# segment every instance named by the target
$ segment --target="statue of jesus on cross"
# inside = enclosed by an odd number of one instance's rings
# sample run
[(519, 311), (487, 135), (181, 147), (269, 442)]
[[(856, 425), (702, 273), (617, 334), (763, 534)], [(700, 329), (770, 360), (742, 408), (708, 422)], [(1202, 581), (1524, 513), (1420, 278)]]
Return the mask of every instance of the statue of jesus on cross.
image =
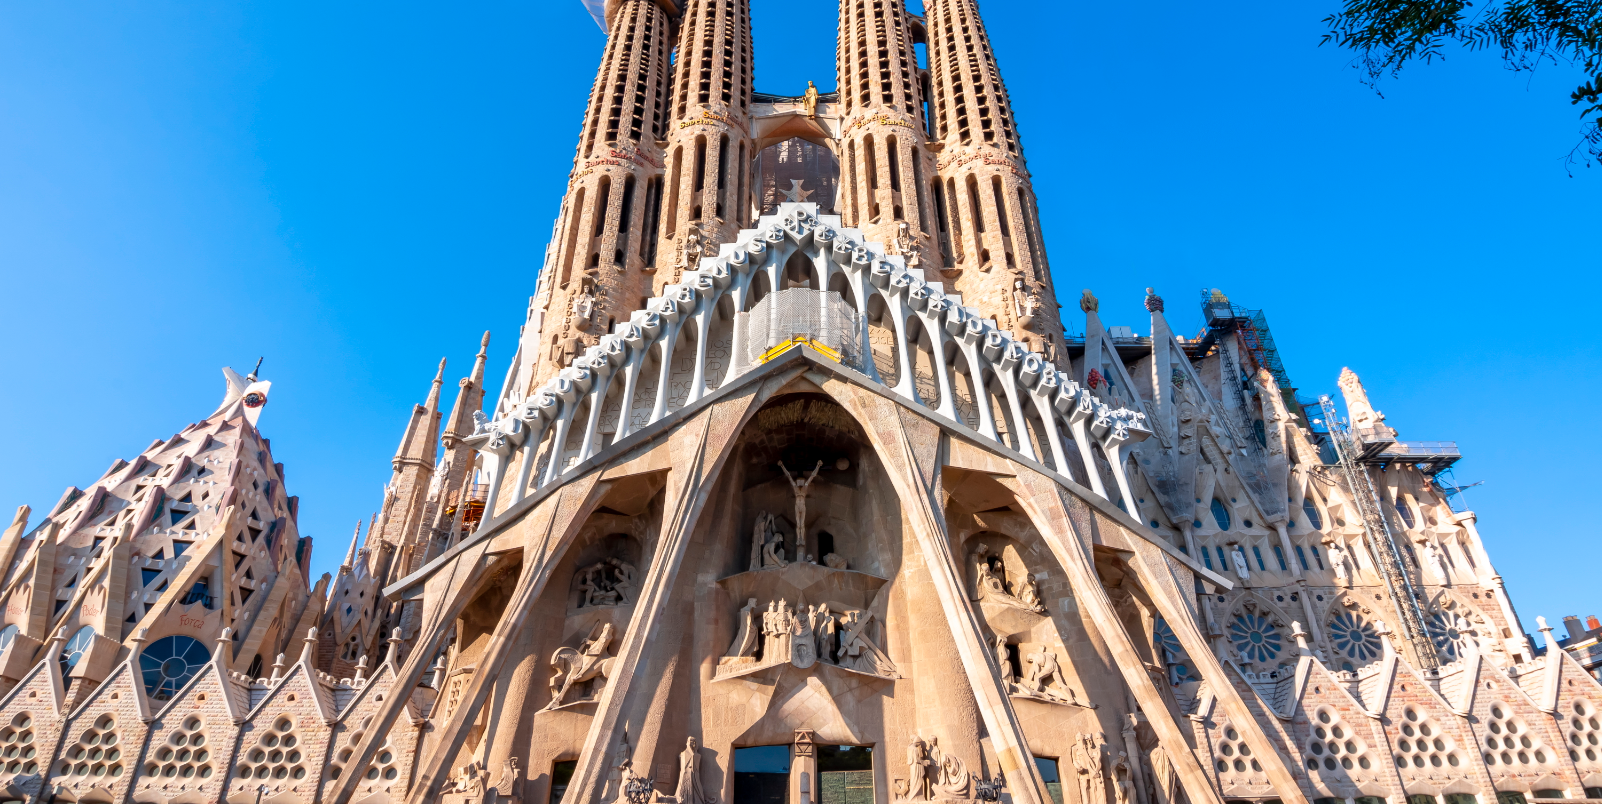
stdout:
[(820, 460), (811, 474), (807, 476), (806, 480), (799, 480), (791, 475), (781, 460), (778, 464), (792, 488), (795, 498), (795, 526), (797, 546), (797, 556), (800, 561), (804, 551), (806, 498), (809, 486), (813, 481), (822, 467), (824, 461)]

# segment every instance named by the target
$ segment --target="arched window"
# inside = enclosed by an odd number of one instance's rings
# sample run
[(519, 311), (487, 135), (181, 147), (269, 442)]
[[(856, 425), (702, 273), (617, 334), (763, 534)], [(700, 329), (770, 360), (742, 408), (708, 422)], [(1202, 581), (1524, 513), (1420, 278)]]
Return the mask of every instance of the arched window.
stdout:
[(210, 654), (201, 641), (188, 636), (176, 635), (157, 639), (142, 650), (139, 661), (142, 679), (148, 694), (153, 700), (164, 701), (170, 699), (194, 677), (210, 658)]
[(1226, 507), (1218, 498), (1211, 499), (1210, 509), (1217, 524), (1219, 529), (1223, 531), (1229, 530), (1231, 526), (1231, 519), (1229, 511)]
[(89, 626), (83, 626), (65, 644), (58, 659), (64, 676), (81, 661), (85, 652), (93, 642), (95, 635), (94, 629)]
[(1323, 528), (1323, 524), (1318, 506), (1312, 498), (1305, 498), (1303, 505), (1303, 510), (1312, 528), (1318, 530)]
[(1395, 510), (1407, 529), (1413, 529), (1415, 526), (1415, 520), (1411, 509), (1403, 498), (1399, 498), (1395, 500)]

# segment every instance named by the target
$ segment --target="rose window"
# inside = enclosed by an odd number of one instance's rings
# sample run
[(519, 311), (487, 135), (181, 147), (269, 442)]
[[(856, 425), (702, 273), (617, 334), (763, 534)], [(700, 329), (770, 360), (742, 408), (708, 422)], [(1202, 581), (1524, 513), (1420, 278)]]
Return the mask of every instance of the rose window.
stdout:
[(1359, 663), (1367, 663), (1379, 656), (1382, 651), (1381, 636), (1373, 625), (1355, 613), (1349, 612), (1341, 612), (1330, 622), (1329, 633), (1333, 646), (1346, 658)]
[(1460, 629), (1456, 617), (1450, 613), (1438, 611), (1431, 614), (1427, 622), (1427, 630), (1440, 655), (1451, 661), (1455, 661), (1462, 657), (1466, 642), (1473, 632)]
[(1282, 650), (1281, 635), (1267, 617), (1250, 612), (1237, 616), (1230, 627), (1230, 638), (1238, 653), (1247, 661), (1262, 663), (1268, 662), (1276, 658)]

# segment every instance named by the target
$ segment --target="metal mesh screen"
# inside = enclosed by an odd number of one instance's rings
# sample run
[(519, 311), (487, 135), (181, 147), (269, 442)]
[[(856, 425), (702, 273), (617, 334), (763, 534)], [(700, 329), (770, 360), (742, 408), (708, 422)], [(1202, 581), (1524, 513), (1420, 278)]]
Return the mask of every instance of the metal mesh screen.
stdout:
[(767, 351), (786, 342), (804, 337), (837, 353), (842, 364), (860, 370), (862, 357), (861, 330), (858, 314), (834, 291), (819, 291), (798, 288), (770, 293), (757, 302), (749, 312), (736, 314), (735, 330), (739, 371), (743, 373), (759, 363)]

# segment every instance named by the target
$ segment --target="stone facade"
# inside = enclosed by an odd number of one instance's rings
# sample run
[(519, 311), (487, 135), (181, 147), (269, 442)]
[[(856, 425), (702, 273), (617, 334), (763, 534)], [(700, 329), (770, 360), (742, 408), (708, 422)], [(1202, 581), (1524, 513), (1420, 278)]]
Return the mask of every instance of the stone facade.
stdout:
[[(1380, 804), (1513, 804), (1526, 798), (1599, 798), (1601, 687), (1543, 628), (1544, 652), (1527, 638), (1470, 513), (1437, 481), (1450, 451), (1400, 439), (1351, 370), (1338, 377), (1339, 399), (1299, 400), (1266, 343), (1268, 328), (1217, 292), (1205, 296), (1206, 331), (1176, 338), (1153, 291), (1108, 315), (1147, 315), (1151, 338), (1103, 322), (1099, 299), (1081, 294), (1084, 337), (1065, 335), (1010, 105), (973, 0), (930, 0), (928, 18), (911, 17), (896, 0), (842, 0), (838, 95), (760, 96), (751, 91), (751, 32), (745, 0), (616, 0), (570, 186), (522, 336), (499, 396), (485, 400), (486, 336), (449, 412), (441, 413), (445, 363), (408, 419), (379, 511), (354, 533), (337, 574), (312, 582), (284, 472), (257, 428), (270, 384), (226, 371), (226, 400), (212, 415), (66, 494), (38, 524), (24, 507), (0, 539), (0, 801), (540, 804), (888, 804), (895, 801), (1033, 804)], [(757, 191), (759, 154), (790, 141), (813, 164), (834, 153), (835, 198), (808, 201), (811, 177)], [(928, 73), (913, 60), (918, 42), (931, 49)]]

